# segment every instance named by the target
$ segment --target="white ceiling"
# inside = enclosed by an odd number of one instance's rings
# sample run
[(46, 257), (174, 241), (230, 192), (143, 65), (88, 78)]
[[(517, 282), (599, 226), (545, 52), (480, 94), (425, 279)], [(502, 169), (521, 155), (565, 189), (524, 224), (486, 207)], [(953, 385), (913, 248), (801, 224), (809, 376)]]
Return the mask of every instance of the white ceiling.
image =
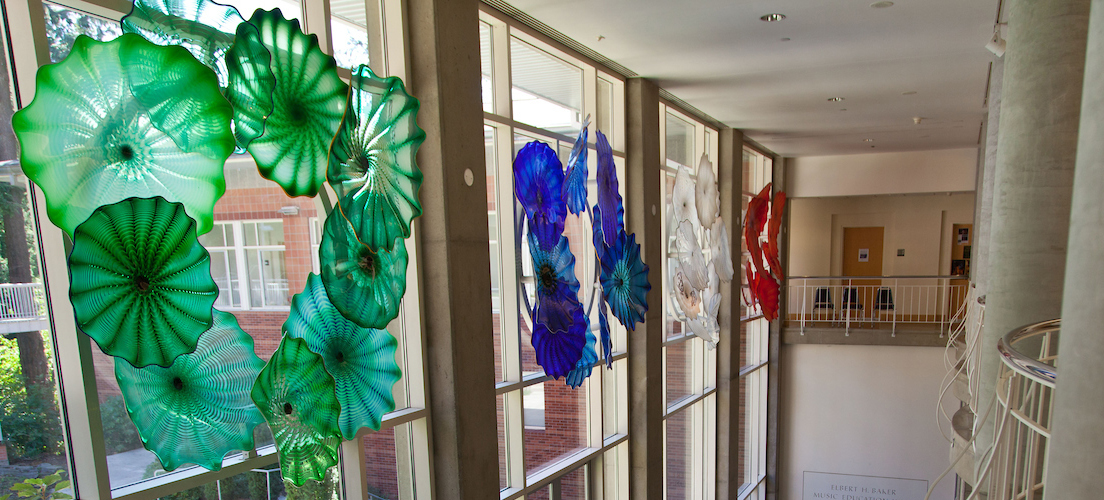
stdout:
[[(652, 79), (679, 98), (784, 156), (801, 156), (976, 147), (983, 115), (989, 64), (994, 57), (983, 47), (991, 36), (999, 0), (898, 0), (889, 8), (873, 8), (870, 0), (511, 0), (513, 6), (636, 73)], [(762, 22), (761, 15), (778, 12), (788, 16), (780, 22)], [(846, 98), (841, 103), (827, 100), (837, 96)], [(919, 126), (913, 123), (916, 116), (923, 118)]]

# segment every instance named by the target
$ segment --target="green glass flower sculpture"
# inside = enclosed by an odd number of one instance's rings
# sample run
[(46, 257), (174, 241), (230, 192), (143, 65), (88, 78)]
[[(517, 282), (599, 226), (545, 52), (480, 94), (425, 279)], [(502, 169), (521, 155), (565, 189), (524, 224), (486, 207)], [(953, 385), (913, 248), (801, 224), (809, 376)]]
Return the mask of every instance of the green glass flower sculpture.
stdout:
[(384, 414), (395, 409), (393, 387), (401, 378), (401, 371), (396, 362), (397, 341), (392, 335), (383, 330), (360, 327), (343, 316), (330, 301), (318, 275), (310, 274), (304, 291), (293, 298), (290, 314), (283, 327), (287, 336), (305, 339), (310, 350), (322, 356), (327, 370), (336, 380), (336, 393), (341, 406), (339, 426), (344, 439), (353, 440), (363, 426), (378, 432)]
[(258, 376), (250, 395), (271, 428), (278, 451), (283, 478), (300, 487), (308, 480), (321, 481), (328, 469), (337, 463), (341, 436), (337, 423), (341, 408), (336, 396), (335, 379), (326, 371), (322, 357), (310, 351), (305, 340), (284, 336), (279, 346)]
[(70, 278), (70, 297), (78, 325), (99, 344), (104, 353), (124, 359), (138, 368), (153, 364), (168, 367), (177, 356), (195, 351), (198, 338), (212, 325), (212, 309), (218, 290), (211, 276), (209, 253), (198, 243), (194, 223), (185, 212), (184, 205), (156, 198), (131, 198), (99, 208), (75, 231), (69, 260)]
[(408, 256), (404, 243), (400, 241), (391, 251), (376, 250), (358, 240), (352, 225), (346, 220), (339, 204), (326, 219), (319, 254), (321, 264), (321, 279), (330, 300), (344, 317), (362, 327), (382, 329), (398, 315), (400, 303), (406, 288), (406, 275)]
[(131, 12), (121, 20), (123, 32), (138, 34), (157, 45), (179, 45), (189, 50), (197, 60), (215, 72), (224, 95), (233, 107), (234, 134), (238, 147), (243, 149), (263, 132), (264, 119), (273, 109), (272, 95), (275, 79), (269, 66), (271, 57), (261, 41), (258, 29), (246, 22), (236, 8), (206, 0), (135, 0)]
[(201, 235), (213, 228), (213, 205), (225, 190), (222, 166), (235, 147), (231, 128), (231, 106), (220, 94), (216, 76), (183, 48), (157, 46), (134, 34), (125, 34), (108, 43), (97, 42), (83, 35), (77, 38), (69, 55), (62, 62), (41, 67), (37, 75), (35, 99), (12, 117), (13, 128), (21, 144), (21, 164), (26, 175), (43, 189), (50, 219), (69, 234), (98, 207), (134, 196), (160, 196), (183, 203), (189, 215), (196, 220)]
[(327, 177), (340, 197), (340, 202), (349, 219), (357, 221), (355, 227), (360, 240), (371, 247), (390, 250), (396, 239), (410, 237), (410, 221), (422, 213), (418, 193), (423, 177), (415, 162), (416, 153), (426, 134), (415, 122), (420, 103), (407, 93), (401, 80), (395, 77), (379, 78), (364, 64), (353, 75), (345, 114), (331, 147)]
[(201, 335), (195, 352), (179, 356), (168, 368), (149, 366), (140, 369), (118, 359), (115, 364), (115, 374), (129, 414), (146, 448), (156, 454), (165, 470), (170, 471), (186, 463), (193, 463), (210, 470), (220, 470), (226, 453), (238, 450), (250, 450), (254, 447), (253, 429), (264, 420), (250, 398), (253, 383), (265, 363), (255, 355), (253, 339), (240, 328), (235, 317), (227, 312), (215, 311), (213, 326)]
[(320, 50), (316, 35), (306, 35), (300, 30), (298, 20), (286, 20), (278, 8), (271, 11), (257, 10), (248, 21), (259, 29), (261, 40), (272, 56), (271, 68), (275, 76), (274, 107), (272, 114), (266, 119), (264, 133), (250, 143), (247, 149), (255, 160), (262, 176), (278, 183), (289, 196), (315, 196), (325, 180), (328, 150), (344, 114), (348, 87), (339, 77), (334, 59)]

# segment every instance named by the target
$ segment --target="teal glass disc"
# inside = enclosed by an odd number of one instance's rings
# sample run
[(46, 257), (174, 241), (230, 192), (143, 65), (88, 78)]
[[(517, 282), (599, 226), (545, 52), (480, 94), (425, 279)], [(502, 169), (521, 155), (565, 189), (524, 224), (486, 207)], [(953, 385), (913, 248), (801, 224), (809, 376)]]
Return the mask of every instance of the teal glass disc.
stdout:
[(252, 386), (264, 363), (255, 355), (253, 339), (240, 328), (235, 317), (227, 312), (215, 311), (213, 326), (200, 336), (196, 350), (192, 353), (179, 356), (168, 368), (153, 365), (138, 369), (120, 359), (115, 362), (115, 374), (129, 414), (146, 448), (155, 453), (166, 471), (171, 471), (183, 464), (193, 463), (210, 470), (220, 470), (226, 454), (236, 450), (250, 450), (254, 447), (253, 430), (264, 419), (250, 398)]
[(278, 452), (283, 478), (300, 487), (308, 480), (321, 481), (329, 468), (337, 464), (341, 435), (338, 424), (341, 407), (336, 397), (335, 379), (326, 371), (322, 357), (310, 351), (305, 340), (285, 336), (255, 381), (250, 394), (272, 431)]
[(329, 147), (338, 129), (345, 110), (348, 87), (339, 77), (334, 59), (320, 50), (316, 35), (306, 35), (300, 30), (298, 20), (286, 20), (278, 8), (271, 11), (257, 10), (248, 22), (259, 29), (261, 41), (272, 56), (271, 68), (275, 78), (273, 113), (265, 120), (264, 133), (250, 143), (247, 149), (256, 162), (262, 176), (279, 184), (289, 196), (315, 196), (325, 180)]
[(197, 60), (215, 72), (225, 96), (233, 106), (234, 135), (239, 148), (243, 148), (263, 132), (264, 117), (273, 111), (272, 94), (275, 80), (269, 67), (270, 55), (261, 42), (258, 30), (244, 19), (236, 8), (207, 0), (136, 0), (129, 14), (120, 21), (124, 32), (135, 33), (158, 45), (179, 45), (189, 50)]
[(339, 425), (344, 439), (353, 440), (360, 429), (365, 427), (378, 432), (384, 414), (395, 409), (393, 387), (401, 378), (401, 371), (396, 362), (397, 340), (385, 330), (363, 328), (343, 317), (330, 301), (318, 275), (310, 274), (304, 291), (293, 298), (290, 314), (284, 325), (284, 330), (288, 336), (305, 340), (310, 350), (322, 356), (327, 370), (336, 380), (336, 393), (341, 406)]
[(321, 267), (321, 280), (331, 301), (344, 317), (362, 327), (382, 329), (398, 315), (401, 301), (406, 289), (406, 275), (408, 256), (404, 242), (398, 242), (390, 252), (382, 249), (377, 251), (359, 241), (351, 224), (344, 218), (339, 205), (327, 216), (319, 252)]
[(209, 254), (197, 241), (194, 222), (186, 215), (183, 205), (156, 198), (131, 198), (100, 208), (76, 229), (69, 258), (70, 280), (70, 297), (78, 325), (109, 355), (121, 358), (139, 368), (150, 364), (168, 367), (177, 356), (194, 351), (199, 337), (212, 325), (212, 309), (218, 290), (211, 276)]
[(97, 42), (83, 35), (77, 38), (69, 55), (61, 62), (41, 67), (37, 75), (35, 99), (12, 117), (12, 126), (21, 144), (21, 164), (25, 174), (45, 192), (49, 219), (69, 234), (97, 208), (134, 196), (160, 196), (183, 203), (202, 235), (213, 227), (213, 205), (225, 190), (223, 164), (235, 147), (231, 128), (231, 106), (221, 95), (215, 75), (183, 48), (157, 46), (134, 34), (125, 34), (110, 42)]
[(423, 213), (418, 196), (423, 176), (416, 164), (415, 155), (426, 134), (415, 122), (420, 103), (407, 93), (401, 80), (395, 77), (379, 78), (364, 64), (353, 73), (345, 115), (330, 150), (327, 178), (338, 194), (344, 211), (351, 221), (356, 220), (355, 228), (361, 242), (373, 248), (391, 249), (397, 239), (409, 237), (411, 220)]

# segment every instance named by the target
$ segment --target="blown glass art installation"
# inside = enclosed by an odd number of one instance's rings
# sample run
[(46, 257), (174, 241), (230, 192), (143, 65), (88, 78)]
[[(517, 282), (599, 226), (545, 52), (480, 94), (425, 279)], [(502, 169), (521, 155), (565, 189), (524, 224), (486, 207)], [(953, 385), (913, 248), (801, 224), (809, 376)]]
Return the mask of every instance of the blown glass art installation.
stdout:
[(619, 190), (619, 185), (611, 147), (606, 137), (601, 131), (597, 131), (596, 149), (598, 157), (597, 173), (598, 205), (601, 210), (602, 231), (605, 245), (613, 245), (618, 233), (624, 230), (624, 209), (622, 200)]
[(585, 336), (585, 345), (582, 351), (580, 359), (576, 362), (575, 366), (565, 377), (565, 384), (574, 389), (580, 387), (583, 383), (591, 374), (594, 365), (599, 359), (595, 347), (597, 341), (595, 335), (588, 330)]
[(718, 215), (720, 203), (716, 177), (713, 171), (712, 165), (707, 156), (703, 154), (698, 165), (696, 182), (694, 183), (696, 208), (698, 217), (703, 229), (711, 230), (715, 222), (719, 219)]
[(599, 257), (601, 265), (601, 280), (603, 295), (614, 315), (624, 326), (634, 331), (636, 323), (643, 321), (648, 308), (646, 296), (651, 287), (648, 278), (649, 267), (642, 262), (640, 255), (640, 245), (635, 242), (635, 234), (629, 235), (621, 231), (613, 245), (604, 247), (605, 253)]
[(200, 336), (196, 350), (192, 353), (178, 356), (168, 368), (153, 366), (136, 368), (120, 360), (115, 362), (115, 374), (129, 414), (146, 448), (156, 454), (165, 470), (170, 471), (186, 463), (193, 463), (210, 470), (221, 470), (225, 454), (238, 450), (251, 450), (254, 446), (253, 428), (265, 420), (250, 398), (253, 383), (264, 364), (254, 353), (253, 339), (240, 328), (235, 317), (229, 313), (215, 310), (213, 326)]
[(97, 42), (83, 35), (77, 38), (68, 57), (58, 63), (41, 67), (37, 75), (35, 99), (12, 117), (12, 126), (21, 144), (21, 162), (24, 172), (44, 191), (50, 220), (70, 234), (98, 207), (134, 196), (162, 196), (182, 203), (202, 234), (213, 228), (213, 205), (224, 192), (223, 165), (235, 147), (231, 128), (231, 106), (221, 95), (215, 75), (181, 47), (155, 45), (134, 34), (125, 34), (109, 42)]
[(194, 223), (181, 204), (155, 198), (131, 198), (97, 209), (74, 233), (72, 250), (69, 256), (70, 282), (70, 297), (78, 325), (109, 355), (121, 358), (137, 367), (150, 365), (169, 366), (177, 356), (195, 351), (198, 337), (212, 325), (212, 309), (218, 290), (210, 274), (210, 256), (197, 240)]
[[(750, 255), (749, 261), (746, 265), (746, 273), (749, 285), (749, 297), (745, 297), (745, 303), (749, 306), (759, 305), (765, 319), (769, 321), (777, 318), (780, 284), (785, 278), (779, 258), (778, 238), (786, 200), (786, 194), (780, 191), (775, 194), (772, 203), (771, 194), (772, 184), (768, 183), (757, 196), (749, 202), (744, 225), (744, 235)], [(767, 237), (765, 243), (760, 240), (765, 226), (767, 229)]]
[(514, 165), (514, 188), (515, 196), (524, 209), (532, 233), (535, 227), (541, 239), (547, 236), (547, 240), (542, 239), (541, 243), (550, 246), (556, 246), (564, 229), (567, 207), (562, 196), (564, 177), (562, 166), (554, 150), (547, 144), (535, 141), (524, 145), (517, 154)]
[(338, 423), (341, 407), (336, 395), (335, 379), (326, 371), (322, 357), (310, 351), (305, 340), (291, 337), (285, 335), (276, 351), (261, 371), (252, 388), (251, 397), (256, 404), (272, 431), (278, 452), (282, 477), (300, 487), (308, 480), (321, 481), (328, 469), (337, 463), (341, 437)]
[(567, 163), (567, 170), (562, 189), (562, 198), (569, 212), (576, 215), (583, 213), (587, 207), (587, 180), (588, 176), (587, 163), (587, 156), (588, 152), (587, 143), (589, 119), (588, 115), (574, 144)]
[(197, 60), (214, 71), (225, 96), (233, 108), (234, 135), (239, 148), (244, 148), (263, 132), (264, 119), (273, 109), (272, 95), (275, 79), (269, 67), (270, 59), (268, 51), (261, 42), (257, 28), (246, 22), (236, 8), (206, 0), (136, 0), (129, 14), (121, 20), (123, 32), (138, 34), (157, 45), (179, 45), (189, 50)]
[(334, 59), (320, 49), (316, 35), (306, 35), (300, 29), (298, 19), (286, 20), (278, 8), (271, 11), (257, 10), (248, 21), (259, 30), (261, 41), (271, 54), (271, 68), (275, 78), (272, 113), (265, 122), (263, 134), (249, 143), (247, 149), (256, 162), (262, 176), (279, 184), (289, 196), (315, 196), (325, 180), (329, 147), (338, 129), (345, 111), (348, 87), (338, 76)]
[(574, 273), (575, 259), (570, 250), (568, 239), (560, 234), (558, 244), (550, 247), (542, 245), (536, 231), (529, 230), (529, 246), (537, 281), (537, 303), (532, 341), (538, 363), (543, 367), (548, 375), (555, 379), (565, 375), (574, 368), (582, 353), (589, 325), (578, 297), (579, 283)]
[(290, 314), (283, 328), (289, 337), (303, 339), (311, 350), (322, 357), (326, 369), (336, 380), (336, 395), (341, 407), (339, 426), (344, 440), (354, 439), (358, 431), (365, 427), (377, 432), (380, 428), (383, 415), (395, 409), (393, 386), (401, 379), (401, 371), (396, 361), (397, 340), (386, 330), (363, 328), (348, 320), (332, 305), (318, 276), (310, 274), (303, 292), (293, 298)]
[(410, 237), (410, 221), (422, 213), (418, 192), (422, 182), (422, 174), (415, 163), (415, 155), (426, 134), (415, 122), (420, 103), (407, 93), (400, 78), (379, 78), (367, 66), (361, 65), (353, 74), (345, 114), (330, 149), (327, 178), (339, 196), (342, 212), (353, 225), (359, 240), (373, 249), (391, 250), (397, 239)]
[(391, 251), (381, 249), (375, 250), (359, 241), (353, 227), (342, 215), (340, 204), (325, 221), (323, 235), (319, 251), (321, 266), (321, 281), (333, 305), (345, 318), (362, 327), (383, 329), (398, 315), (400, 303), (405, 292), (408, 257), (405, 245), (401, 239)]

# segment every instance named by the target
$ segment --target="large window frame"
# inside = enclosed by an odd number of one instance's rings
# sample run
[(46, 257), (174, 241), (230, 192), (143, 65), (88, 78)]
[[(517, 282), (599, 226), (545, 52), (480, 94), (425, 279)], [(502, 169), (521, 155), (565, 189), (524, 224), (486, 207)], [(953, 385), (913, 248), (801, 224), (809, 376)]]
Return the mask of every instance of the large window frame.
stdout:
[[(226, 456), (220, 471), (211, 472), (199, 467), (186, 467), (113, 490), (110, 484), (92, 356), (94, 348), (86, 335), (78, 334), (69, 301), (65, 254), (70, 246), (68, 238), (47, 220), (43, 192), (31, 185), (38, 239), (41, 243), (43, 272), (47, 282), (47, 295), (65, 425), (69, 464), (76, 497), (91, 500), (151, 500), (278, 463), (274, 446), (269, 445)], [(386, 327), (398, 340), (404, 380), (395, 386), (397, 409), (383, 416), (382, 430), (394, 429), (400, 500), (432, 497), (426, 377), (425, 331), (422, 326), (421, 277), (416, 264), (407, 271), (407, 289), (398, 318)], [(28, 104), (34, 95), (37, 68), (50, 62), (42, 0), (16, 0), (4, 4), (3, 17), (11, 55), (13, 88), (19, 107)], [(370, 64), (377, 74), (398, 76), (409, 83), (409, 65), (405, 49), (405, 6), (403, 0), (368, 0), (365, 4)], [(343, 442), (339, 464), (342, 498), (368, 498), (364, 433), (353, 440)], [(329, 0), (301, 0), (299, 16), (304, 32), (317, 34), (323, 51), (332, 51), (331, 23), (339, 20), (330, 15)], [(118, 0), (62, 0), (49, 3), (115, 21), (130, 11), (130, 2)], [(405, 243), (412, 262), (419, 262), (419, 225), (416, 220)], [(334, 193), (328, 187), (314, 202), (322, 215), (333, 205)], [(339, 75), (348, 82), (351, 75), (349, 69), (338, 68)], [(319, 217), (310, 227), (319, 228), (324, 217)], [(310, 248), (317, 249), (312, 230)], [(235, 243), (241, 244), (240, 231)]]
[[(516, 282), (532, 278), (518, 275), (515, 259), (529, 260), (529, 255), (518, 256), (514, 227), (512, 168), (517, 135), (548, 142), (565, 160), (578, 132), (552, 131), (515, 120), (510, 50), (518, 43), (581, 72), (582, 100), (579, 121), (589, 113), (592, 122), (588, 139), (588, 170), (592, 178), (596, 170), (595, 129), (608, 135), (623, 187), (625, 162), (624, 143), (624, 79), (582, 56), (568, 50), (483, 3), (480, 7), (481, 38), (491, 46), (483, 52), (484, 120), (488, 149), (488, 178), (493, 177), (495, 189), (490, 190), (496, 210), (490, 211), (491, 245), (498, 255), (498, 267), (492, 271), (500, 283), (492, 303), (500, 322), (501, 374), (494, 389), (503, 409), (504, 456), (499, 459), (506, 469), (506, 486), (500, 490), (500, 500), (510, 500), (547, 492), (551, 499), (561, 498), (565, 476), (584, 470), (589, 499), (628, 499), (628, 398), (626, 330), (613, 318), (610, 323), (614, 346), (614, 371), (607, 370), (602, 359), (596, 364), (588, 381), (576, 391), (584, 391), (586, 422), (584, 446), (527, 474), (525, 459), (525, 390), (552, 380), (541, 371), (527, 372), (522, 369), (520, 329), (529, 320), (519, 313), (520, 297)], [(588, 277), (594, 268), (592, 249), (584, 256), (576, 255), (576, 266)]]

